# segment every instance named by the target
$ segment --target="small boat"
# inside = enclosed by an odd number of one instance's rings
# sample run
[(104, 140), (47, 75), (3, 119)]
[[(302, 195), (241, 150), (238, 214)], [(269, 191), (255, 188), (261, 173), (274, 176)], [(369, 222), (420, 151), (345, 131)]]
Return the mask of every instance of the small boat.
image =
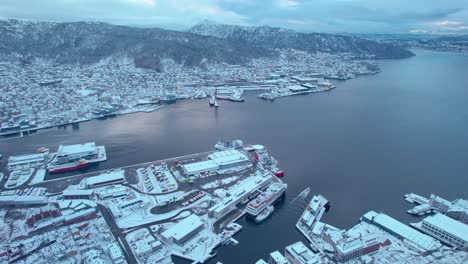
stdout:
[(276, 176), (279, 177), (283, 177), (285, 173), (283, 172), (285, 171), (280, 170), (276, 167), (271, 167), (270, 171)]
[(255, 222), (258, 224), (262, 222), (272, 214), (274, 210), (274, 206), (273, 205), (269, 205), (263, 210), (255, 217)]
[(215, 104), (216, 102), (214, 97), (212, 95), (209, 102), (210, 107), (211, 106), (215, 106)]
[(0, 156), (0, 161), (2, 159), (3, 155), (1, 153)]
[(36, 153), (40, 154), (41, 153), (45, 153), (51, 151), (49, 149), (44, 147), (41, 147), (37, 149), (36, 152)]
[(219, 105), (216, 99), (215, 99), (214, 103), (214, 107), (219, 107)]

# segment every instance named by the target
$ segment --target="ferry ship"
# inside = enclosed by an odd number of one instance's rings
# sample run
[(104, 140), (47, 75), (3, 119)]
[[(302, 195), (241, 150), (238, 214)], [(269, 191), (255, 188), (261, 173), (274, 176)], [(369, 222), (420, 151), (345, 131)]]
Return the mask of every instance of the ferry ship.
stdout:
[(89, 166), (90, 164), (87, 160), (83, 159), (82, 160), (75, 162), (57, 165), (52, 166), (54, 167), (49, 168), (49, 173), (53, 174), (57, 173), (61, 173), (70, 171), (75, 170)]
[(246, 208), (247, 216), (255, 217), (261, 213), (265, 208), (273, 204), (278, 198), (283, 197), (287, 187), (287, 184), (278, 182), (275, 182), (268, 186), (266, 190), (260, 193), (255, 199), (248, 203)]
[(104, 161), (107, 159), (105, 147), (103, 146), (98, 146), (93, 142), (88, 143), (64, 146), (66, 145), (60, 145), (56, 155), (51, 162), (47, 164), (47, 168), (50, 173), (58, 173), (77, 169), (82, 168), (91, 164)]

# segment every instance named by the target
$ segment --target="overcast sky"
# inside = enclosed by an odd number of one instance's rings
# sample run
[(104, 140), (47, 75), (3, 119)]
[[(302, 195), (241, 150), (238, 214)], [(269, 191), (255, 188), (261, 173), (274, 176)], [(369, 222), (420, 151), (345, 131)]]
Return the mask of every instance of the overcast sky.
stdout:
[(167, 0), (0, 0), (0, 18), (5, 19), (9, 18), (56, 21), (100, 21), (118, 24), (151, 27), (160, 27), (180, 30), (185, 29), (205, 19), (227, 24), (260, 25), (282, 26), (304, 32), (336, 32), (369, 33), (445, 33), (468, 34), (468, 0), (175, 0), (171, 1)]

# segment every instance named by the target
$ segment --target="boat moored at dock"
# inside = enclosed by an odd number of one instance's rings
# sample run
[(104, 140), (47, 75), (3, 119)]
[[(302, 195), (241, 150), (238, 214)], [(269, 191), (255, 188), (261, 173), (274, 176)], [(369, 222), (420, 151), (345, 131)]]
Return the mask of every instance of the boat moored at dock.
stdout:
[(279, 182), (275, 182), (270, 185), (253, 200), (249, 202), (246, 208), (247, 216), (255, 217), (261, 213), (265, 208), (275, 203), (279, 199), (277, 198), (283, 197), (285, 192), (287, 188), (287, 184)]

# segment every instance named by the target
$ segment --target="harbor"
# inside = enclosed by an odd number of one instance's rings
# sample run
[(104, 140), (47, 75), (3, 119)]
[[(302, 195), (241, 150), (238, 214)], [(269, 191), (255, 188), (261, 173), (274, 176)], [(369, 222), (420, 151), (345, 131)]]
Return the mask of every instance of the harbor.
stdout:
[[(105, 220), (116, 240), (123, 245), (127, 261), (134, 260), (139, 263), (172, 263), (169, 256), (177, 256), (189, 259), (195, 263), (203, 263), (215, 256), (214, 249), (222, 245), (235, 244), (240, 243), (233, 236), (241, 230), (242, 226), (236, 223), (246, 212), (255, 217), (265, 210), (269, 209), (283, 197), (287, 187), (270, 169), (276, 167), (277, 161), (273, 164), (264, 146), (258, 145), (244, 145), (239, 139), (228, 143), (217, 143), (212, 151), (139, 164), (108, 170), (76, 175), (53, 180), (34, 180), (25, 185), (27, 179), (10, 191), (0, 192), (0, 212), (7, 212), (12, 208), (19, 206), (28, 212), (30, 205), (55, 211), (54, 215), (48, 215), (38, 223), (33, 223), (24, 228), (31, 239), (42, 240), (40, 231), (71, 223), (85, 223)], [(104, 146), (97, 147), (94, 142), (67, 146), (61, 146), (49, 163), (66, 162), (85, 158), (100, 161), (108, 157), (101, 152), (105, 150)], [(28, 166), (32, 170), (39, 167), (41, 174), (46, 167), (49, 171), (51, 166), (33, 162), (22, 162), (23, 170)], [(74, 206), (74, 212), (65, 218), (65, 222), (56, 220), (74, 203), (80, 206)], [(28, 259), (31, 253), (19, 250), (14, 256), (9, 254), (10, 259), (23, 258)], [(15, 220), (17, 225), (25, 224), (20, 220)], [(267, 169), (263, 165), (266, 162), (270, 165)], [(44, 150), (44, 156), (50, 152)], [(259, 154), (263, 159), (259, 163)]]
[[(152, 113), (141, 113), (80, 123), (78, 128), (53, 128), (38, 131), (34, 136), (8, 140), (0, 142), (0, 152), (4, 156), (0, 163), (4, 168), (9, 156), (28, 153), (44, 145), (55, 152), (60, 144), (68, 145), (91, 142), (106, 146), (108, 160), (84, 169), (85, 173), (105, 172), (113, 169), (211, 150), (214, 143), (221, 139), (241, 138), (246, 142), (258, 142), (268, 147), (268, 151), (281, 162), (279, 168), (285, 172), (284, 180), (288, 185), (287, 195), (282, 205), (275, 206), (274, 215), (259, 225), (242, 217), (237, 221), (244, 227), (234, 238), (240, 242), (234, 247), (217, 247), (216, 254), (208, 263), (236, 264), (232, 260), (252, 263), (276, 249), (281, 251), (289, 244), (304, 237), (293, 229), (306, 206), (296, 210), (287, 206), (305, 187), (310, 186), (312, 194), (321, 194), (332, 202), (332, 209), (326, 213), (322, 221), (340, 228), (352, 228), (368, 210), (382, 211), (403, 223), (420, 222), (405, 211), (414, 208), (403, 199), (404, 194), (414, 192), (428, 198), (433, 193), (450, 201), (466, 196), (467, 178), (462, 175), (467, 170), (465, 153), (461, 151), (466, 144), (466, 125), (459, 109), (463, 105), (463, 73), (460, 67), (448, 72), (443, 69), (454, 62), (464, 64), (464, 60), (448, 54), (419, 51), (416, 57), (402, 61), (387, 61), (382, 63), (383, 71), (379, 74), (337, 83), (338, 88), (331, 93), (319, 93), (312, 96), (293, 96), (272, 102), (256, 99), (254, 93), (244, 92), (245, 102), (239, 107), (238, 103), (222, 102), (217, 112), (208, 107), (208, 99), (179, 101), (175, 104)], [(48, 177), (51, 184), (63, 185), (80, 178), (81, 170)], [(444, 74), (454, 85), (448, 94), (434, 78)], [(429, 75), (418, 70), (429, 65), (436, 70), (437, 75)], [(430, 93), (430, 98), (415, 101), (421, 93)], [(285, 230), (282, 239), (278, 239), (277, 230)], [(439, 98), (450, 97), (450, 104)], [(420, 81), (424, 83), (424, 89), (418, 89)], [(189, 263), (175, 258), (176, 263)], [(438, 109), (434, 108), (434, 102), (438, 102)], [(433, 56), (438, 58), (434, 64)]]

